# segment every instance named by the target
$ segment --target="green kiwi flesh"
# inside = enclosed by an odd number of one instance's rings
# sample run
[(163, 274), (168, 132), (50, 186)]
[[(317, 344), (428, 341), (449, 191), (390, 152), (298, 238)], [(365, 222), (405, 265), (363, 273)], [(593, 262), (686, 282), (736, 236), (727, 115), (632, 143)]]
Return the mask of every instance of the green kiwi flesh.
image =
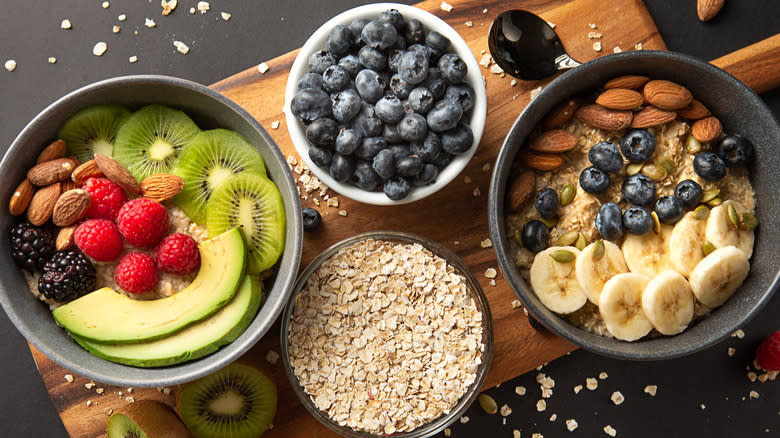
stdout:
[(82, 109), (66, 120), (57, 133), (57, 137), (65, 141), (68, 155), (75, 155), (82, 163), (91, 160), (96, 152), (112, 157), (116, 135), (121, 124), (131, 115), (130, 111), (120, 105), (96, 105)]
[(206, 227), (209, 236), (216, 236), (227, 230), (238, 227), (244, 236), (247, 244), (248, 254), (247, 274), (258, 274), (273, 266), (280, 256), (284, 248), (286, 219), (284, 206), (279, 190), (273, 182), (261, 175), (244, 172), (228, 178), (214, 190), (207, 205), (207, 214)]
[(114, 158), (126, 167), (139, 182), (149, 175), (170, 171), (176, 161), (180, 150), (192, 140), (200, 131), (198, 127), (184, 112), (161, 105), (154, 104), (143, 107), (134, 113), (122, 124), (117, 133), (114, 148)]
[(238, 134), (232, 131), (224, 129), (216, 129), (201, 132), (194, 137), (189, 144), (181, 149), (177, 162), (170, 172), (184, 179), (184, 188), (175, 199), (176, 204), (184, 211), (191, 220), (203, 224), (206, 220), (206, 205), (214, 189), (231, 176), (243, 172), (247, 172), (265, 175), (266, 171), (262, 156), (247, 142)]
[(108, 422), (107, 431), (108, 438), (148, 438), (147, 436), (133, 420), (125, 415), (117, 413), (111, 416)]
[(107, 426), (107, 438), (191, 438), (191, 434), (172, 407), (160, 401), (151, 399), (141, 399), (120, 408), (110, 417)]
[(276, 411), (277, 399), (276, 390), (272, 382), (263, 374), (255, 368), (238, 363), (234, 363), (214, 373), (185, 385), (180, 394), (178, 404), (178, 410), (183, 422), (191, 432), (201, 438), (258, 438), (270, 424)]

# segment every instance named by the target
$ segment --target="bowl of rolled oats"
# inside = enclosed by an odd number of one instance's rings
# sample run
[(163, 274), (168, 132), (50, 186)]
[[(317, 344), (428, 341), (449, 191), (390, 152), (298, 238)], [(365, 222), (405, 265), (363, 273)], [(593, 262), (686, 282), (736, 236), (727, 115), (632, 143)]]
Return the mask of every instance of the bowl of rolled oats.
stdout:
[(288, 379), (304, 407), (329, 429), (348, 437), (396, 436), (401, 437), (429, 437), (441, 431), (462, 415), (477, 396), (487, 374), (493, 353), (492, 321), (487, 300), (477, 280), (462, 261), (448, 249), (424, 237), (404, 232), (377, 231), (360, 234), (336, 243), (314, 259), (299, 277), (282, 319), (282, 357)]

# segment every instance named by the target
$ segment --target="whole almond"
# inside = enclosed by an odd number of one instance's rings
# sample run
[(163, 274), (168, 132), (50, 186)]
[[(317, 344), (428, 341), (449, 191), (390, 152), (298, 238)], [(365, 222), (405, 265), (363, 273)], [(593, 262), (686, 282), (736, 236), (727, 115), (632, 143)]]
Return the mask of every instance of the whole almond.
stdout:
[(671, 111), (665, 111), (649, 105), (634, 115), (631, 125), (632, 128), (647, 128), (662, 125), (676, 119), (676, 113)]
[(26, 179), (24, 179), (19, 185), (11, 196), (9, 202), (9, 210), (12, 215), (17, 216), (22, 214), (26, 210), (32, 199), (35, 191), (35, 186)]
[(71, 178), (74, 183), (79, 186), (83, 185), (86, 181), (88, 179), (93, 177), (98, 178), (104, 176), (98, 167), (96, 161), (92, 159), (78, 166), (72, 173)]
[(62, 184), (61, 189), (63, 193), (70, 190), (75, 189), (80, 187), (70, 179), (67, 179), (60, 184)]
[(74, 243), (74, 237), (76, 225), (69, 225), (71, 226), (64, 227), (59, 230), (55, 243), (55, 247), (57, 251), (63, 251), (69, 249)]
[(695, 139), (702, 143), (707, 143), (719, 138), (722, 132), (722, 125), (716, 117), (711, 116), (700, 120), (699, 120), (694, 123), (691, 128), (691, 133)]
[(624, 88), (625, 89), (639, 90), (648, 82), (650, 78), (645, 76), (633, 75), (626, 75), (614, 78), (609, 81), (604, 85), (604, 89)]
[(574, 134), (562, 129), (556, 129), (543, 132), (529, 143), (529, 148), (533, 151), (554, 153), (559, 152), (565, 152), (570, 150), (577, 146), (577, 138)]
[(593, 104), (582, 107), (575, 113), (575, 117), (594, 127), (607, 130), (617, 130), (624, 129), (631, 126), (633, 115), (631, 111), (625, 110), (611, 110), (597, 104)]
[(668, 111), (675, 111), (683, 108), (689, 105), (692, 101), (693, 97), (689, 90), (673, 82), (664, 80), (652, 80), (645, 84), (643, 91), (644, 96), (648, 103), (660, 109)]
[(38, 164), (48, 161), (65, 157), (66, 149), (66, 144), (64, 140), (58, 139), (47, 146), (39, 155), (35, 163)]
[(33, 184), (40, 187), (47, 186), (70, 177), (75, 167), (70, 159), (66, 158), (61, 158), (38, 164), (29, 170), (27, 174), (27, 179)]
[(124, 166), (113, 158), (102, 154), (95, 154), (94, 157), (98, 167), (103, 174), (110, 180), (118, 185), (126, 191), (137, 194), (141, 193), (140, 184)]
[(683, 118), (690, 120), (698, 120), (707, 117), (711, 115), (711, 113), (702, 103), (695, 99), (693, 99), (689, 105), (677, 111), (677, 115)]
[(548, 153), (532, 151), (528, 149), (525, 149), (519, 153), (519, 158), (520, 162), (529, 168), (542, 171), (548, 171), (556, 169), (563, 164), (563, 155), (559, 153)]
[(513, 181), (509, 189), (507, 198), (509, 209), (512, 211), (518, 211), (523, 204), (528, 200), (535, 190), (535, 175), (533, 171), (527, 170), (519, 174)]
[(638, 92), (630, 89), (614, 88), (607, 90), (597, 97), (596, 103), (613, 110), (630, 110), (639, 107), (643, 101), (642, 95)]
[(89, 193), (82, 189), (77, 188), (62, 193), (54, 206), (52, 216), (52, 220), (54, 224), (61, 227), (70, 225), (74, 223), (78, 220), (83, 217), (90, 205), (91, 201)]
[(705, 22), (710, 20), (715, 17), (720, 10), (724, 4), (724, 0), (697, 0), (697, 14), (700, 21)]
[(59, 182), (40, 188), (35, 192), (27, 210), (27, 219), (34, 225), (39, 226), (45, 223), (52, 215), (54, 207), (61, 193), (61, 184)]
[(159, 173), (146, 177), (140, 184), (142, 196), (146, 198), (161, 202), (174, 197), (182, 190), (184, 183), (181, 177), (168, 173)]
[(582, 100), (579, 98), (570, 98), (559, 104), (546, 115), (542, 122), (542, 127), (544, 130), (557, 129), (561, 127), (572, 118), (577, 110), (581, 106)]

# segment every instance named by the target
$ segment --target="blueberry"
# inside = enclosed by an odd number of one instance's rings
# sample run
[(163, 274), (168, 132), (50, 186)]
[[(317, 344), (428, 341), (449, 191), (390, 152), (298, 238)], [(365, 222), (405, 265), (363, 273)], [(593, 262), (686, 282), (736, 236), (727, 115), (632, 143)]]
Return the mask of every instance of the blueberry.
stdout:
[(362, 106), (360, 111), (354, 120), (353, 127), (356, 128), (363, 137), (376, 137), (381, 135), (383, 130), (383, 123), (376, 115), (374, 106), (366, 103), (365, 102)]
[(648, 177), (642, 174), (634, 174), (625, 179), (621, 187), (621, 191), (624, 198), (634, 205), (647, 206), (651, 204), (655, 197), (655, 183)]
[(339, 59), (338, 64), (341, 67), (349, 73), (350, 77), (354, 78), (361, 69), (363, 68), (360, 62), (358, 57), (352, 54), (349, 54)]
[(386, 22), (392, 24), (396, 29), (399, 33), (406, 29), (406, 23), (401, 13), (396, 9), (390, 9), (379, 14), (378, 21)]
[(403, 104), (395, 95), (391, 95), (380, 98), (375, 105), (375, 115), (386, 124), (394, 124), (398, 122), (403, 118), (405, 114)]
[(352, 177), (352, 182), (359, 188), (369, 191), (374, 190), (379, 184), (381, 180), (380, 178), (372, 168), (370, 162), (361, 160), (357, 162)]
[(695, 207), (701, 201), (703, 194), (702, 187), (696, 182), (687, 178), (676, 185), (674, 191), (674, 196), (680, 199), (683, 203), (684, 207), (691, 209)]
[(468, 111), (473, 107), (475, 96), (473, 89), (467, 84), (462, 84), (460, 85), (449, 85), (446, 89), (443, 99), (448, 99), (459, 103), (463, 109), (464, 113)]
[(398, 125), (391, 125), (385, 124), (383, 128), (382, 137), (384, 137), (389, 144), (395, 144), (400, 143), (404, 141), (400, 134), (398, 129)]
[(361, 39), (367, 46), (381, 50), (385, 50), (391, 47), (395, 44), (398, 37), (398, 32), (392, 24), (385, 22), (374, 20), (376, 21), (371, 21), (364, 26), (361, 32)]
[(331, 116), (331, 103), (330, 98), (326, 92), (321, 89), (304, 89), (296, 93), (291, 102), (291, 111), (296, 117), (304, 123), (308, 124), (319, 118)]
[(395, 176), (396, 171), (395, 160), (393, 156), (393, 152), (389, 149), (382, 149), (373, 157), (372, 166), (377, 175), (384, 179), (388, 179)]
[(469, 126), (459, 122), (456, 127), (441, 134), (442, 149), (447, 152), (453, 154), (460, 154), (465, 152), (470, 149), (473, 144), (473, 134)]
[(401, 57), (398, 68), (398, 73), (402, 79), (411, 84), (418, 84), (424, 81), (428, 73), (428, 57), (421, 53), (423, 52), (410, 50), (405, 52)]
[(635, 235), (642, 235), (650, 231), (655, 224), (650, 212), (646, 208), (638, 206), (632, 206), (623, 213), (623, 227), (628, 232)]
[(441, 34), (435, 31), (431, 31), (426, 34), (425, 41), (425, 46), (432, 48), (437, 58), (448, 51), (450, 47), (450, 41), (445, 37)]
[(386, 69), (388, 60), (387, 56), (377, 49), (367, 46), (363, 46), (358, 53), (358, 57), (361, 64), (366, 68), (376, 71), (382, 71)]
[(353, 153), (362, 142), (362, 136), (354, 129), (349, 129), (347, 128), (340, 131), (336, 138), (335, 145), (335, 151), (340, 154), (345, 155), (349, 155)]
[(541, 220), (532, 220), (525, 223), (522, 230), (521, 237), (521, 242), (523, 246), (530, 251), (536, 253), (546, 249), (548, 245), (549, 234), (549, 230)]
[(436, 55), (433, 49), (425, 45), (421, 44), (413, 44), (406, 49), (409, 51), (414, 51), (419, 52), (427, 58), (425, 59), (431, 59)]
[(338, 135), (338, 126), (335, 121), (329, 118), (319, 118), (307, 126), (305, 133), (308, 140), (316, 146), (329, 147), (335, 143), (336, 136)]
[(623, 155), (627, 160), (633, 163), (640, 163), (645, 161), (652, 156), (656, 148), (656, 142), (655, 138), (650, 132), (645, 129), (631, 129), (620, 139), (620, 148)]
[(400, 50), (393, 50), (390, 54), (387, 59), (387, 65), (389, 70), (394, 73), (397, 73), (399, 64), (400, 64), (400, 60), (404, 52)]
[(303, 230), (306, 232), (310, 232), (314, 231), (319, 228), (322, 223), (322, 218), (319, 212), (315, 209), (311, 207), (307, 207), (302, 209), (302, 214)]
[(448, 84), (444, 80), (439, 69), (435, 67), (429, 68), (428, 77), (419, 85), (423, 86), (431, 91), (435, 99), (438, 100), (444, 97)]
[(753, 155), (753, 146), (751, 142), (744, 137), (738, 134), (731, 134), (723, 137), (718, 141), (717, 146), (718, 155), (724, 162), (727, 167), (746, 167), (752, 161)]
[(355, 168), (355, 162), (354, 158), (336, 153), (332, 158), (329, 170), (330, 175), (337, 181), (343, 182), (351, 177)]
[(415, 112), (419, 114), (426, 114), (433, 106), (435, 100), (431, 91), (423, 87), (417, 87), (410, 92), (408, 99), (409, 107)]
[(654, 210), (660, 222), (667, 224), (673, 224), (683, 217), (684, 211), (683, 201), (675, 196), (661, 196), (655, 203)]
[(339, 24), (334, 27), (329, 34), (326, 43), (327, 51), (337, 57), (339, 57), (348, 53), (353, 43), (353, 37), (349, 29), (345, 25)]
[(615, 241), (622, 237), (624, 231), (623, 227), (622, 212), (618, 205), (610, 202), (611, 203), (606, 203), (601, 206), (595, 220), (595, 226), (603, 238), (610, 241)]
[(362, 100), (356, 90), (352, 89), (346, 89), (336, 94), (332, 99), (332, 112), (335, 119), (342, 123), (350, 122), (355, 116), (359, 114), (362, 108)]
[(415, 186), (419, 187), (427, 185), (433, 183), (438, 175), (438, 168), (433, 164), (428, 163), (424, 165), (421, 171), (412, 179), (411, 183)]
[(299, 80), (297, 84), (297, 91), (300, 91), (304, 89), (324, 89), (324, 83), (323, 79), (321, 75), (317, 73), (309, 72), (304, 75)]
[(620, 153), (618, 146), (614, 143), (603, 141), (593, 146), (588, 153), (588, 157), (592, 165), (593, 165), (605, 172), (616, 173), (622, 169), (623, 165), (623, 158)]
[(409, 142), (413, 142), (422, 141), (427, 134), (428, 128), (424, 117), (415, 113), (407, 113), (399, 123), (399, 133), (403, 139)]
[(396, 162), (396, 173), (401, 176), (408, 177), (413, 177), (419, 174), (423, 168), (424, 164), (421, 158), (415, 155), (411, 155), (400, 159)]
[(425, 30), (422, 24), (419, 20), (413, 18), (406, 21), (406, 26), (403, 32), (403, 36), (408, 45), (419, 44), (424, 44), (425, 40)]
[(316, 146), (310, 145), (308, 152), (309, 157), (313, 163), (319, 167), (324, 168), (329, 168), (332, 158), (332, 153), (330, 150)]
[(361, 97), (367, 102), (374, 103), (380, 99), (384, 95), (385, 82), (383, 78), (375, 71), (368, 69), (364, 69), (359, 72), (356, 77), (355, 82), (357, 90)]
[(440, 136), (430, 130), (422, 142), (417, 142), (410, 144), (411, 153), (420, 157), (424, 162), (432, 162), (442, 151), (442, 144)]
[(366, 18), (361, 17), (355, 19), (350, 23), (348, 27), (353, 37), (353, 44), (359, 44), (361, 40), (361, 34), (363, 29), (371, 20)]
[(401, 200), (407, 196), (411, 188), (410, 184), (405, 178), (399, 177), (394, 177), (384, 182), (383, 189), (384, 193), (392, 200)]
[(357, 158), (365, 160), (371, 160), (380, 150), (387, 148), (387, 144), (385, 139), (381, 137), (369, 137), (363, 139), (360, 145), (353, 153)]
[(592, 194), (600, 194), (606, 191), (610, 184), (610, 179), (608, 174), (593, 166), (591, 166), (584, 169), (580, 174), (579, 179), (579, 183), (583, 190)]
[(315, 52), (311, 54), (308, 60), (308, 66), (310, 71), (316, 73), (320, 74), (324, 72), (326, 68), (337, 63), (336, 58), (330, 53), (324, 50), (320, 50)]
[(411, 150), (409, 145), (401, 144), (397, 144), (399, 145), (394, 145), (389, 148), (392, 151), (394, 160), (397, 161), (403, 158), (412, 154)]
[(719, 181), (726, 176), (727, 170), (725, 162), (717, 155), (711, 152), (701, 152), (694, 157), (693, 163), (694, 171), (703, 179), (714, 182)]
[(440, 168), (442, 168), (450, 164), (455, 157), (454, 155), (444, 151), (435, 158), (430, 162)]
[(341, 67), (337, 65), (330, 65), (322, 74), (324, 85), (324, 89), (330, 93), (335, 93), (348, 88), (351, 83), (351, 79), (349, 73)]
[(454, 128), (460, 120), (463, 114), (463, 109), (459, 103), (449, 100), (441, 100), (435, 104), (433, 108), (427, 113), (427, 122), (430, 129), (436, 132), (443, 132)]
[(440, 58), (438, 62), (438, 67), (442, 73), (442, 77), (450, 84), (459, 84), (463, 82), (467, 74), (468, 69), (465, 63), (457, 54), (451, 53), (447, 53)]
[(555, 217), (557, 213), (559, 205), (559, 199), (556, 191), (551, 188), (547, 187), (538, 192), (535, 199), (535, 208), (542, 218), (550, 219)]

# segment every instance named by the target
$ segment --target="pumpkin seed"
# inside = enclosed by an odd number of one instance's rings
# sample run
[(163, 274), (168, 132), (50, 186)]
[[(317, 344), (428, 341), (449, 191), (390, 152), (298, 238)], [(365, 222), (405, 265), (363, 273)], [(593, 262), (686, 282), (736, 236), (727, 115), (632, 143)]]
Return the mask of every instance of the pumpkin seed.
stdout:
[(714, 251), (715, 251), (716, 247), (710, 242), (709, 241), (705, 241), (702, 245), (702, 250), (703, 254), (705, 257)]
[(478, 401), (481, 407), (486, 413), (491, 415), (496, 414), (498, 410), (496, 401), (488, 394), (483, 393), (478, 396)]
[(576, 189), (573, 184), (569, 184), (562, 188), (559, 197), (561, 207), (562, 206), (568, 205), (574, 198), (576, 194)]
[(569, 246), (573, 244), (577, 241), (579, 234), (577, 231), (568, 231), (560, 236), (557, 240), (556, 244), (559, 246)]
[(644, 165), (643, 163), (631, 163), (626, 166), (626, 172), (628, 176), (634, 175), (640, 172), (642, 169)]
[(660, 221), (655, 211), (652, 211), (651, 214), (652, 217), (654, 222), (653, 230), (656, 234), (660, 234), (661, 230), (660, 228), (661, 226)]
[(667, 174), (671, 174), (675, 172), (676, 167), (673, 161), (667, 157), (663, 157), (658, 161), (658, 165), (663, 168), (666, 172)]
[(695, 217), (698, 220), (703, 220), (707, 218), (709, 214), (710, 210), (706, 205), (698, 205), (694, 211)]
[(576, 259), (576, 255), (572, 252), (568, 250), (562, 249), (551, 252), (551, 257), (556, 261), (560, 263), (570, 263)]
[(704, 190), (702, 196), (701, 202), (706, 203), (710, 201), (719, 195), (720, 191), (720, 190), (716, 188), (714, 189)]
[(702, 144), (691, 135), (688, 135), (685, 142), (685, 146), (689, 153), (694, 154), (699, 153), (702, 149)]
[(557, 217), (553, 218), (549, 218), (551, 219), (543, 218), (539, 218), (540, 221), (543, 222), (548, 229), (551, 229), (557, 225), (558, 219)]
[(513, 237), (514, 239), (517, 244), (521, 246), (519, 247), (523, 247), (522, 240), (522, 230), (520, 229), (516, 229), (513, 235)]
[(739, 221), (737, 213), (735, 208), (733, 204), (729, 204), (727, 208), (727, 211), (729, 219), (731, 223), (735, 228), (739, 228)]
[(707, 202), (707, 204), (711, 207), (715, 207), (721, 205), (723, 201), (722, 200), (720, 197), (716, 197)]
[(642, 167), (641, 172), (643, 174), (649, 178), (654, 181), (658, 181), (666, 177), (666, 170), (662, 167), (658, 165), (654, 164), (647, 164)]
[(600, 260), (604, 255), (605, 251), (605, 246), (603, 240), (604, 239), (599, 239), (599, 240), (595, 242), (592, 257), (593, 260), (596, 261)]
[(753, 213), (745, 212), (740, 215), (740, 226), (745, 230), (751, 230), (755, 229), (758, 225), (758, 221), (756, 217)]
[(583, 233), (579, 233), (579, 236), (576, 241), (574, 245), (577, 249), (582, 250), (586, 247), (587, 243), (587, 242)]

